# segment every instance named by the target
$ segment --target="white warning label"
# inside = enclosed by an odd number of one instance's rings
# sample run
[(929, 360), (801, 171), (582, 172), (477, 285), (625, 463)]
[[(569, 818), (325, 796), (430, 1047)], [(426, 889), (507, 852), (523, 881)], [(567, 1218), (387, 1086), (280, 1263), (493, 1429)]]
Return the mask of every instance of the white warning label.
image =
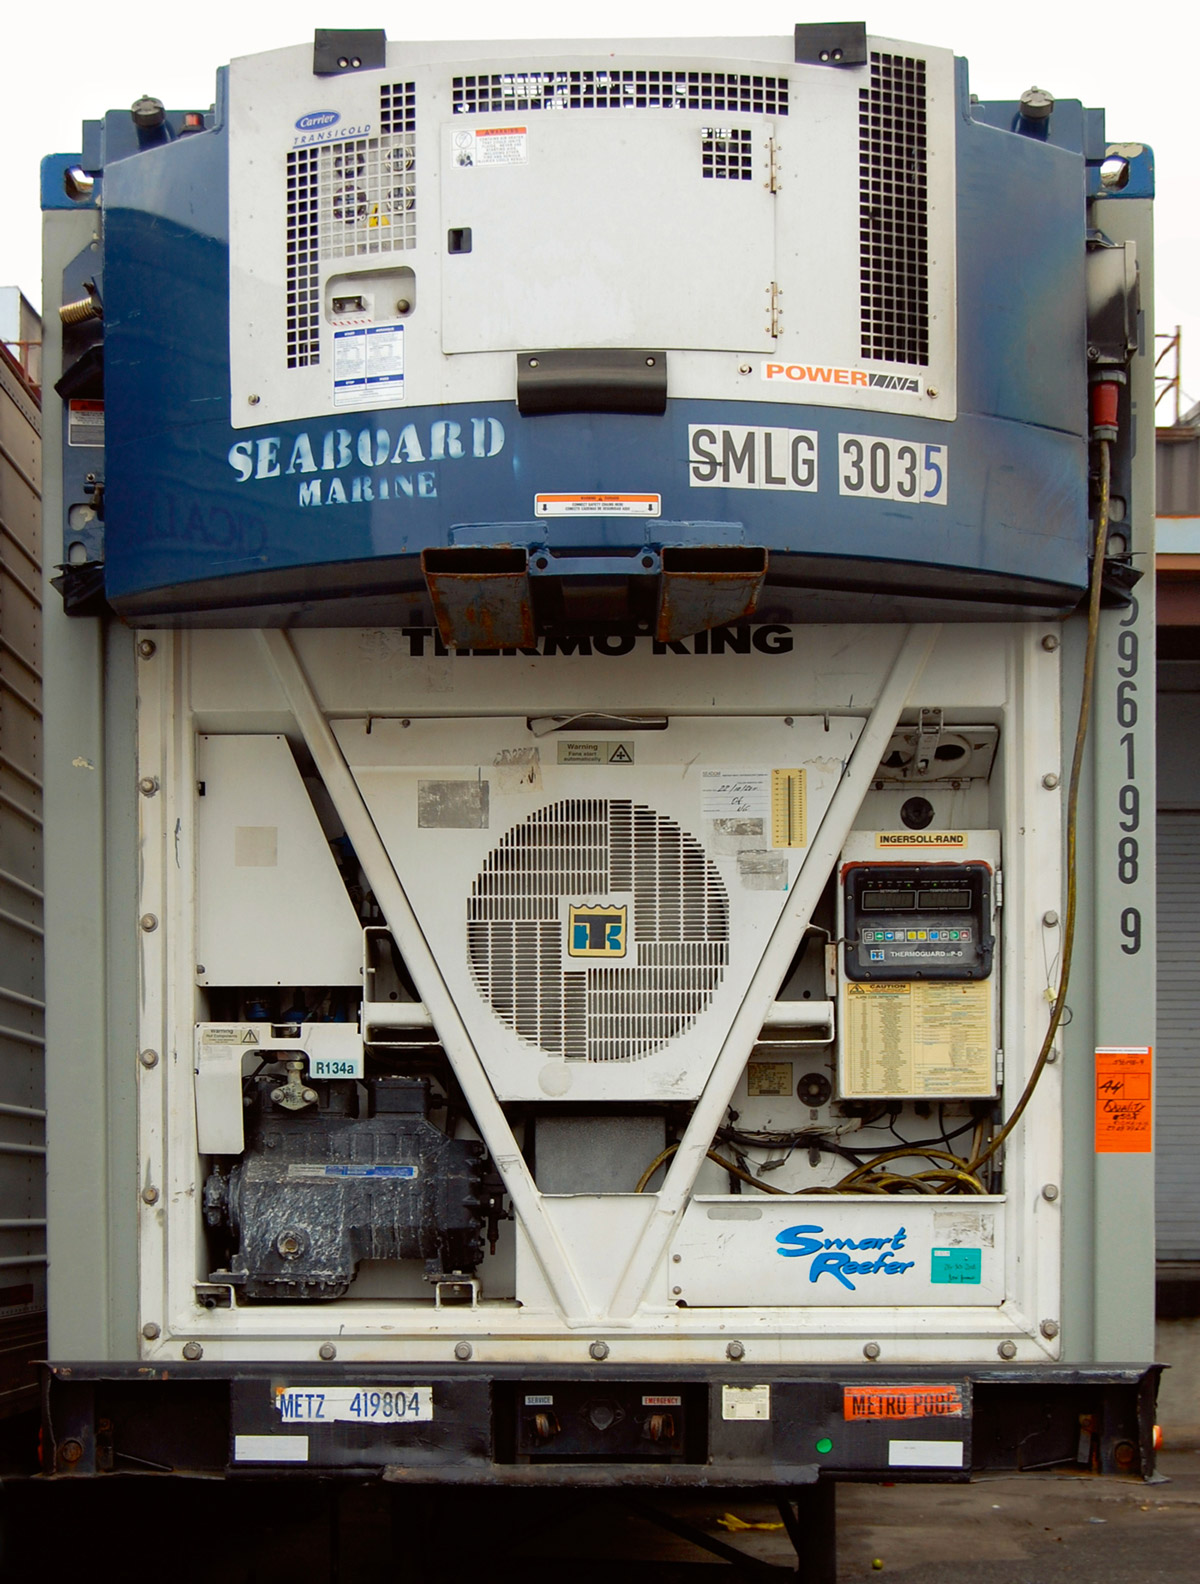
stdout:
[(528, 163), (527, 129), (524, 125), (457, 130), (453, 135), (453, 155), (455, 164), (463, 169), (477, 166), (516, 165)]
[(656, 517), (661, 516), (661, 497), (656, 494), (537, 494), (535, 498), (535, 515), (540, 516), (560, 517), (573, 516), (633, 516)]
[(390, 325), (339, 330), (334, 333), (334, 404), (342, 405), (381, 401), (396, 402), (404, 400), (404, 331), (402, 326)]

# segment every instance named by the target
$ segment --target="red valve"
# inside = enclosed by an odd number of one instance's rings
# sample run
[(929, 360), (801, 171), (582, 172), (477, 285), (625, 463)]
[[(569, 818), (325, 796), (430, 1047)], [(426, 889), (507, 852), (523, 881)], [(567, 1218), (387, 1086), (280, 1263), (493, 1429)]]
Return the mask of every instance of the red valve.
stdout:
[(1093, 438), (1115, 440), (1118, 433), (1118, 419), (1119, 383), (1109, 380), (1099, 380), (1091, 386), (1091, 414)]

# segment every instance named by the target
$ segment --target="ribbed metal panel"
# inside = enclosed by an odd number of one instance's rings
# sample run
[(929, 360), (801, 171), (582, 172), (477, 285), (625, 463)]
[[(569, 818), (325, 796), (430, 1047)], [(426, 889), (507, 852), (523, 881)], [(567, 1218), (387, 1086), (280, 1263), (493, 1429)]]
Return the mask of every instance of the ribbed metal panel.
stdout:
[(1196, 908), (1200, 885), (1200, 812), (1160, 812), (1158, 816), (1158, 888), (1157, 1147), (1156, 1188), (1157, 1259), (1200, 1261), (1200, 971), (1200, 909)]
[(40, 480), (41, 458), (40, 416), (35, 395), (6, 351), (0, 354), (0, 1416), (31, 1406), (36, 1391), (30, 1360), (45, 1354), (45, 1185), (42, 840), (42, 656)]

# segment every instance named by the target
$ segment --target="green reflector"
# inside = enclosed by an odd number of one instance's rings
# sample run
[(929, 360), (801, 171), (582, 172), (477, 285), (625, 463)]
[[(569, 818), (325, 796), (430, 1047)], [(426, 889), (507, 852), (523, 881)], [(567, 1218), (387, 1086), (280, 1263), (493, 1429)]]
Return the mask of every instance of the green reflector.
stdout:
[(819, 1454), (828, 1454), (832, 1449), (833, 1445), (832, 1440), (826, 1437), (819, 1439), (816, 1443), (816, 1449)]

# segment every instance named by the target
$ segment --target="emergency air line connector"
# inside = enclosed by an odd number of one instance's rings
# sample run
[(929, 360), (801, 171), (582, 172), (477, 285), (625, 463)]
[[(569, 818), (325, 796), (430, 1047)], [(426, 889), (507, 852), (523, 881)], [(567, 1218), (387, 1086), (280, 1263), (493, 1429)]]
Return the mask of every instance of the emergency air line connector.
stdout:
[(716, 1061), (656, 1199), (655, 1211), (633, 1249), (614, 1296), (609, 1324), (629, 1324), (640, 1307), (688, 1203), (701, 1166), (731, 1099), (748, 1050), (755, 1040), (840, 853), (905, 706), (928, 661), (940, 632), (940, 626), (914, 626), (907, 630), (888, 675), (819, 828)]

